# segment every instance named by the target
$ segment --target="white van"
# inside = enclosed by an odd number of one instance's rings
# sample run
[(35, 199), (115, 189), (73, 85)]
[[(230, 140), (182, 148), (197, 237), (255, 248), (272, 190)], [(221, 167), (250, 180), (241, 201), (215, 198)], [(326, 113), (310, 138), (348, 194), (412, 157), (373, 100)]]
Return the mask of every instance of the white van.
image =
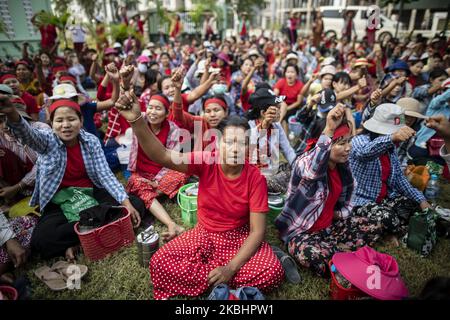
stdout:
[[(355, 13), (353, 19), (358, 40), (361, 40), (366, 34), (368, 10), (370, 6), (348, 6), (344, 7), (334, 6), (322, 6), (320, 9), (324, 23), (324, 30), (326, 34), (334, 33), (340, 37), (344, 28), (344, 15), (345, 11), (352, 11)], [(376, 34), (376, 39), (381, 40), (386, 36), (394, 37), (397, 22), (380, 13), (380, 27)], [(400, 22), (398, 36), (402, 35), (404, 32), (402, 23)]]

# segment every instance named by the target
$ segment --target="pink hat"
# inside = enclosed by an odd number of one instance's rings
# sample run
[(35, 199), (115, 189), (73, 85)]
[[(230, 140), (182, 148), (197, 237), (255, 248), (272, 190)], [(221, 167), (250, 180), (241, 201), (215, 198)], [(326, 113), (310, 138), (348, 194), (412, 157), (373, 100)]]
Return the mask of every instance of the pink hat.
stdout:
[(117, 50), (113, 48), (109, 47), (105, 49), (104, 54), (105, 55), (113, 54), (117, 54)]
[(217, 56), (217, 58), (222, 60), (226, 63), (229, 64), (230, 60), (228, 55), (222, 52), (220, 52)]
[(366, 246), (354, 252), (344, 252), (334, 254), (332, 261), (338, 271), (352, 284), (369, 295), (377, 299), (384, 300), (400, 300), (408, 296), (408, 290), (403, 281), (399, 273), (399, 268), (395, 258), (389, 255), (378, 252), (370, 247)]
[(149, 63), (151, 61), (148, 56), (142, 55), (140, 56), (135, 60), (139, 63)]

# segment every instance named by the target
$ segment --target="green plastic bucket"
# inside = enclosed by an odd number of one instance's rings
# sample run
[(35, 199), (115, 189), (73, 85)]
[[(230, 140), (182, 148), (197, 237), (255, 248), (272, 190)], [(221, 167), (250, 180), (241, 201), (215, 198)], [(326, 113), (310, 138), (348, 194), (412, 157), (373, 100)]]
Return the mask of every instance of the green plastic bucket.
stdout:
[(276, 197), (281, 197), (282, 201), (283, 199), (282, 203), (272, 203), (271, 205), (270, 201), (271, 195), (269, 195), (269, 202), (268, 207), (269, 205), (269, 210), (268, 217), (270, 222), (274, 222), (274, 221), (282, 211), (284, 206), (285, 197), (286, 196), (282, 195)]
[(177, 197), (178, 204), (181, 210), (181, 215), (183, 223), (189, 226), (194, 226), (197, 222), (197, 196), (188, 196), (183, 191), (197, 183), (191, 183), (185, 185), (180, 188), (178, 192)]
[(274, 222), (274, 221), (281, 212), (283, 208), (283, 206), (279, 207), (269, 205), (269, 211), (268, 215), (269, 219), (270, 222)]

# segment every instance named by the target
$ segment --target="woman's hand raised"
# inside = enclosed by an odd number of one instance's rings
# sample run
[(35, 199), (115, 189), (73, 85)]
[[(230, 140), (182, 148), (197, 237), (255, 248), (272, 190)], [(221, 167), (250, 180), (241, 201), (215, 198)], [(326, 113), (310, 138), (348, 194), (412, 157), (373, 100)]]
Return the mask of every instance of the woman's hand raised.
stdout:
[(126, 120), (130, 122), (133, 122), (138, 119), (141, 115), (141, 111), (139, 102), (137, 97), (134, 93), (133, 88), (131, 90), (123, 92), (119, 97), (115, 104), (115, 107)]

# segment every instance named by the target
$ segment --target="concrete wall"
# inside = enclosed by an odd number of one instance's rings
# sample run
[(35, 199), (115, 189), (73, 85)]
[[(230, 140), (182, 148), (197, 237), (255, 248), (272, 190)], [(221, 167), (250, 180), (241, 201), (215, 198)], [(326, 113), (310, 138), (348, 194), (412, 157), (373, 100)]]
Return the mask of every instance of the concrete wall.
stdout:
[(0, 34), (0, 58), (6, 58), (7, 56), (14, 57), (21, 57), (21, 47), (24, 42), (28, 42), (31, 46), (29, 52), (32, 53), (39, 51), (40, 37), (39, 30), (31, 25), (30, 19), (33, 14), (42, 10), (51, 11), (50, 0), (0, 0), (0, 10), (4, 10), (0, 14), (3, 20), (9, 28), (9, 39), (5, 34)]

